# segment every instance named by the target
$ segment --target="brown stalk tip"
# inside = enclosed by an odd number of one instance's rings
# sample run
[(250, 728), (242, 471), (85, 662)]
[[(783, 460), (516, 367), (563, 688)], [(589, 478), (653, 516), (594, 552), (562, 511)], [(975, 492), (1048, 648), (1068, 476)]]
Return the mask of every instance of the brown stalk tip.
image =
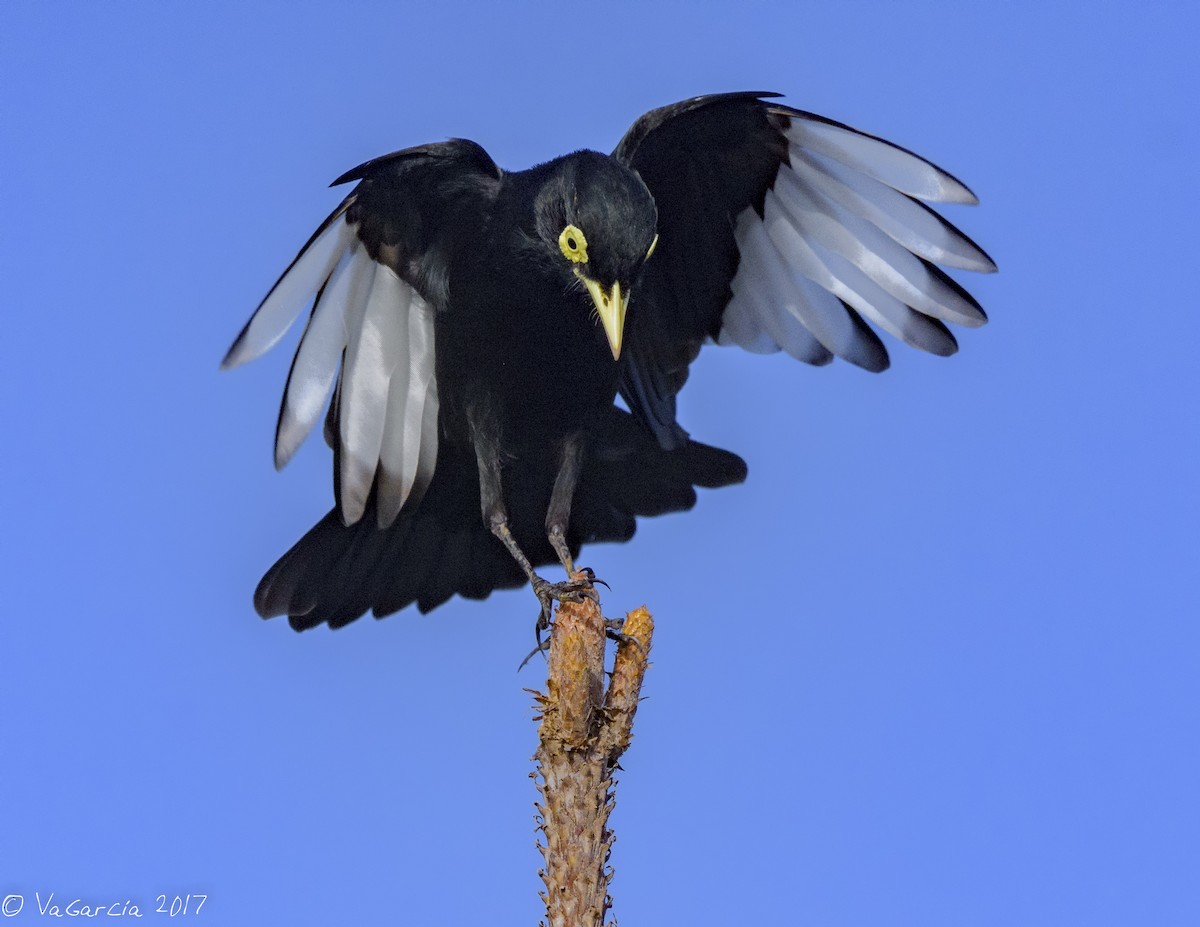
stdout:
[(560, 605), (551, 634), (546, 695), (536, 700), (542, 713), (536, 758), (542, 799), (537, 805), (546, 866), (540, 874), (546, 886), (547, 923), (553, 927), (600, 927), (612, 903), (607, 888), (613, 876), (608, 860), (614, 836), (606, 822), (615, 802), (612, 772), (631, 739), (631, 729), (648, 660), (654, 626), (649, 611), (642, 606), (625, 619), (607, 692), (604, 686), (606, 624), (597, 602), (590, 599)]
[(648, 653), (653, 632), (653, 621), (649, 610), (643, 605), (629, 613), (625, 621), (622, 631), (626, 637), (635, 639), (642, 645), (642, 649)]

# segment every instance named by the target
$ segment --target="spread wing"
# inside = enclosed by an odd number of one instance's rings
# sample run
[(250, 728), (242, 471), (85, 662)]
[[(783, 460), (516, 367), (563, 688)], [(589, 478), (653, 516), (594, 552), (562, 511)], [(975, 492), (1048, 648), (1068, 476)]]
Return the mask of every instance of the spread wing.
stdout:
[(797, 359), (820, 366), (838, 356), (873, 372), (887, 368), (889, 354), (871, 324), (913, 346), (942, 356), (954, 353), (958, 344), (944, 323), (981, 326), (987, 318), (975, 300), (936, 265), (992, 273), (996, 265), (975, 243), (921, 201), (976, 204), (976, 196), (956, 178), (906, 149), (819, 116), (764, 100), (775, 94), (739, 93), (696, 98), (646, 113), (626, 133), (613, 155), (640, 174), (658, 204), (660, 241), (630, 305), (621, 392), (631, 408), (667, 448), (678, 447), (687, 436), (675, 422), (675, 399), (703, 342), (734, 343), (759, 354), (783, 350)]
[(478, 221), (493, 193), (500, 173), (488, 155), (474, 142), (456, 140), (404, 150), (370, 161), (333, 182), (361, 181), (320, 227), (264, 299), (230, 349), (221, 366), (231, 368), (258, 357), (277, 343), (311, 301), (311, 312), (289, 374), (279, 416), (275, 446), (275, 466), (283, 468), (313, 428), (337, 379), (326, 432), (335, 451), (335, 491), (342, 520), (348, 525), (359, 521), (375, 487), (379, 527), (389, 526), (407, 501), (419, 499), (432, 477), (437, 454), (438, 393), (435, 372), (434, 312), (447, 309), (449, 261), (458, 220)]

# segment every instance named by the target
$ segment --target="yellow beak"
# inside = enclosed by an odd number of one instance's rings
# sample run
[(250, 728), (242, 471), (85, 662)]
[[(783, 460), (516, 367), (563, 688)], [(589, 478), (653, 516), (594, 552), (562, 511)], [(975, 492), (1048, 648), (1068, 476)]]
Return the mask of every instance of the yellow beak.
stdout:
[(586, 287), (593, 301), (609, 341), (614, 359), (619, 359), (622, 345), (623, 331), (628, 302), (628, 294), (622, 294), (620, 283), (614, 283), (610, 291), (606, 292), (600, 283), (576, 271), (577, 275)]

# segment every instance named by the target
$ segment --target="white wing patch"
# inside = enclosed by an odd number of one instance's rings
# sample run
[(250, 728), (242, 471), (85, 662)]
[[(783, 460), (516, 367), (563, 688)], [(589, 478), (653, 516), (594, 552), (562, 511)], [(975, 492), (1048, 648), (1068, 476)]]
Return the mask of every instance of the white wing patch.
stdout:
[(937, 319), (973, 327), (984, 324), (986, 316), (968, 295), (927, 262), (981, 272), (995, 272), (995, 264), (974, 242), (915, 198), (939, 202), (977, 203), (975, 196), (955, 178), (910, 152), (879, 139), (819, 119), (792, 115), (786, 133), (790, 154), (765, 197), (761, 214), (747, 207), (736, 219), (735, 236), (740, 260), (718, 340), (762, 353), (781, 349), (805, 363), (827, 364), (835, 354), (869, 370), (883, 370), (888, 364), (886, 349), (851, 313), (855, 313), (911, 345), (936, 354), (952, 354), (958, 345)]
[(376, 488), (376, 515), (381, 529), (393, 523), (406, 501), (418, 499), (431, 481), (437, 454), (438, 399), (435, 375), (434, 313), (419, 294), (388, 267), (373, 260), (343, 214), (353, 199), (347, 200), (300, 254), (268, 294), (227, 355), (223, 367), (233, 367), (262, 355), (282, 337), (316, 293), (316, 298), (288, 378), (278, 424), (275, 449), (275, 466), (284, 467), (318, 421), (342, 364), (341, 381), (335, 397), (339, 456), (338, 503), (344, 523), (352, 525), (363, 517), (372, 489)]

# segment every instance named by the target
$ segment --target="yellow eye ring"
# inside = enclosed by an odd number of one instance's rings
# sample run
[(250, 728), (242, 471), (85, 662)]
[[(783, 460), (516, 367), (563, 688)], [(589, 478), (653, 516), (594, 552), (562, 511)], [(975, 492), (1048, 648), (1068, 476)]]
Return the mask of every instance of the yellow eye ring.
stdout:
[(660, 237), (656, 234), (645, 256), (644, 260), (648, 260), (653, 254), (657, 246)]
[(586, 263), (588, 259), (586, 238), (581, 229), (569, 223), (563, 230), (558, 238), (561, 251), (566, 258), (574, 263)]

